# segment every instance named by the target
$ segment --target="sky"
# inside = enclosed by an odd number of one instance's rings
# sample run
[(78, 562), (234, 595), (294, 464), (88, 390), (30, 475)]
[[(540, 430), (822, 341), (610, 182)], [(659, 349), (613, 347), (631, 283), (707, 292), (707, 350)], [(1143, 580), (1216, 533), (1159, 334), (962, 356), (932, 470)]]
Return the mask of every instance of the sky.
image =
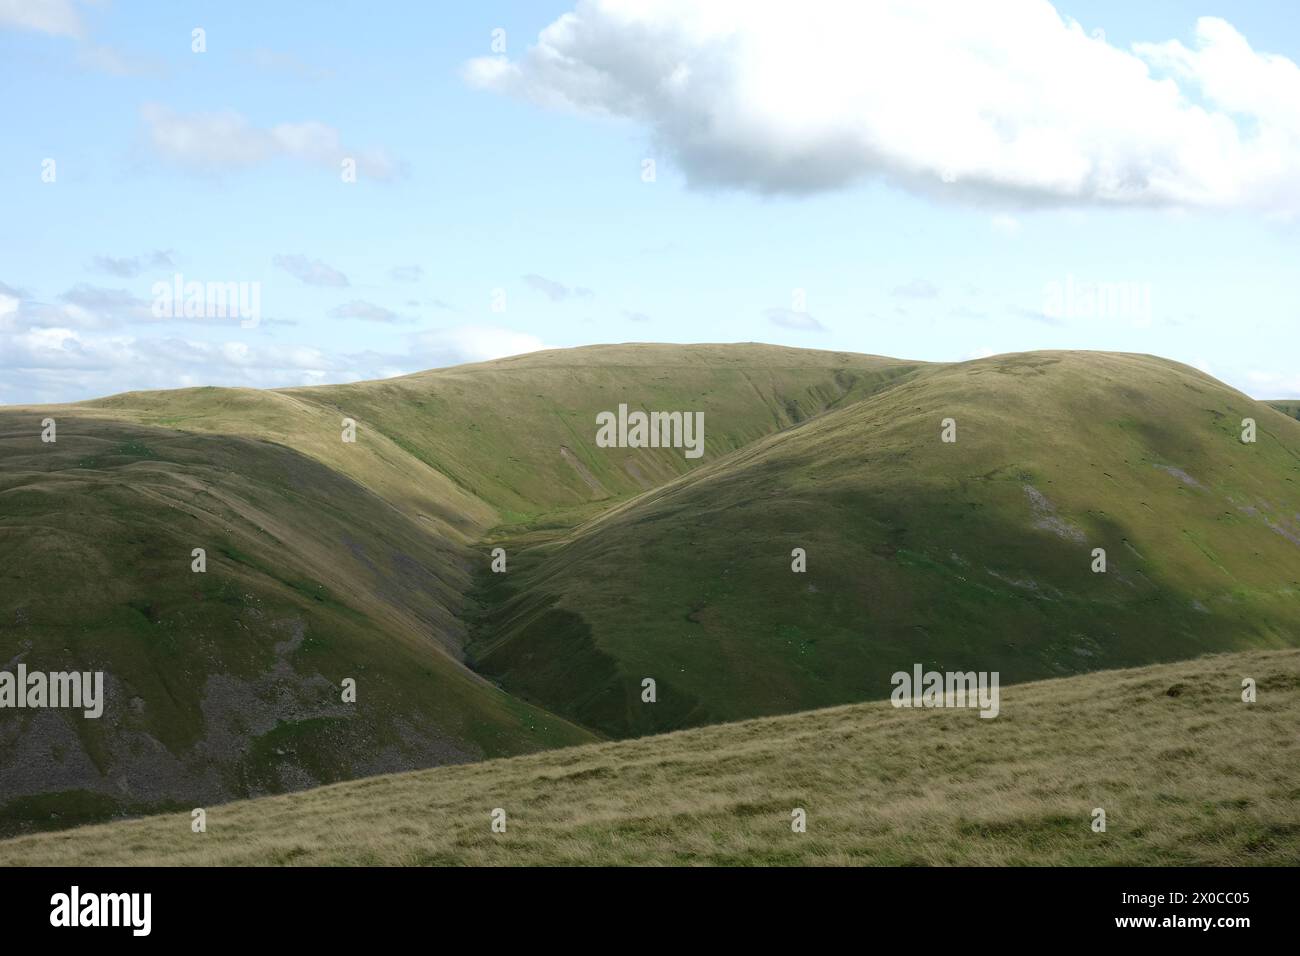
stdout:
[(1038, 348), (1149, 352), (1193, 365), (1257, 398), (1300, 398), (1300, 22), (1289, 2), (950, 2), (531, 2), (129, 3), (124, 0), (0, 0), (0, 405), (74, 401), (135, 389), (217, 385), (272, 387), (374, 379), (545, 348), (616, 342), (763, 342), (946, 362)]

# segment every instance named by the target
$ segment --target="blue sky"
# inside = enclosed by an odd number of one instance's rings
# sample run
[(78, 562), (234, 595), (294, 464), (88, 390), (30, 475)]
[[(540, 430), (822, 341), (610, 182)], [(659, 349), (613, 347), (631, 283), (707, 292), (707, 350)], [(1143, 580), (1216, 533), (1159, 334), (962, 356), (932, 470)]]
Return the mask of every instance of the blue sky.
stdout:
[[(205, 384), (275, 386), (374, 378), (539, 348), (628, 341), (699, 342), (760, 341), (945, 361), (1025, 349), (1076, 348), (1150, 352), (1196, 365), (1256, 397), (1299, 397), (1300, 24), (1285, 3), (1235, 2), (1216, 13), (1187, 3), (1063, 3), (1011, 0), (981, 21), (953, 15), (939, 4), (763, 7), (719, 1), (703, 21), (688, 5), (337, 3), (302, 6), (237, 2), (172, 4), (0, 0), (0, 210), (0, 404), (77, 400), (129, 389)], [(255, 326), (227, 317), (157, 316), (155, 283), (256, 283), (261, 305)], [(343, 181), (342, 162), (356, 161), (356, 182)], [(206, 51), (193, 52), (193, 29), (203, 28)]]

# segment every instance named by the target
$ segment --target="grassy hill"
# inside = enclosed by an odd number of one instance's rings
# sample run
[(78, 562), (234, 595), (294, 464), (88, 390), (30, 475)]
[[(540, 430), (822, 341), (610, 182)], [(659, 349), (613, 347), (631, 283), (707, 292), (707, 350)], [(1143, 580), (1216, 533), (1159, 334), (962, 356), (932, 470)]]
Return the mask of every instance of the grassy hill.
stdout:
[[(759, 345), (621, 345), (546, 352), (375, 382), (267, 391), (215, 388), (133, 393), (57, 408), (0, 408), (0, 668), (105, 670), (110, 694), (105, 718), (91, 722), (56, 711), (0, 711), (0, 834), (290, 790), (376, 773), (508, 756), (561, 746), (885, 697), (891, 672), (916, 664), (1000, 672), (1009, 682), (1191, 657), (1211, 651), (1295, 646), (1300, 629), (1300, 423), (1187, 367), (1149, 357), (1103, 353), (1030, 353), (948, 365)], [(640, 410), (704, 412), (706, 455), (689, 460), (679, 448), (597, 448), (595, 415), (623, 403)], [(500, 544), (510, 554), (507, 574), (489, 574), (489, 549)], [(1239, 442), (1241, 417), (1259, 420), (1257, 443)], [(58, 443), (39, 441), (43, 418), (58, 420)], [(1107, 573), (1091, 573), (1091, 548), (1106, 548)], [(794, 547), (807, 550), (808, 573), (790, 572)], [(955, 418), (958, 442), (940, 442), (940, 421)], [(190, 571), (193, 548), (207, 549), (207, 573)], [(657, 680), (657, 702), (641, 703), (643, 678)], [(343, 679), (357, 680), (357, 703), (341, 702)], [(357, 421), (357, 442), (342, 442), (342, 419)]]
[[(0, 833), (62, 826), (112, 815), (280, 791), (385, 771), (492, 757), (595, 739), (596, 734), (503, 692), (463, 664), (464, 607), (473, 571), (487, 563), (480, 537), (492, 526), (550, 512), (563, 524), (696, 466), (675, 449), (605, 451), (594, 446), (594, 415), (623, 401), (709, 410), (709, 455), (717, 455), (903, 377), (916, 365), (873, 357), (761, 346), (711, 347), (620, 346), (547, 353), (357, 385), (275, 391), (211, 388), (135, 393), (70, 406), (0, 409), (0, 668), (105, 670), (110, 694), (105, 717), (91, 722), (56, 711), (0, 711)], [(40, 422), (50, 416), (58, 422), (58, 442), (40, 442)], [(357, 704), (342, 704), (340, 683), (350, 677), (358, 682)], [(207, 549), (207, 573), (191, 572), (191, 551)], [(342, 418), (358, 422), (356, 443), (342, 442)]]
[[(458, 660), (463, 628), (456, 618), (471, 561), (465, 548), (420, 526), (355, 481), (283, 446), (237, 436), (213, 436), (58, 414), (58, 442), (42, 445), (33, 416), (0, 411), (0, 669), (104, 670), (107, 696), (104, 717), (92, 721), (57, 710), (0, 711), (0, 832), (63, 825), (110, 815), (271, 792), (390, 770), (487, 757), (594, 739), (590, 733), (510, 697), (464, 667)], [(356, 704), (343, 704), (341, 681), (357, 681)], [(192, 571), (194, 548), (206, 550), (207, 572)]]
[[(736, 864), (1284, 865), (1300, 860), (1300, 763), (1295, 728), (1300, 720), (1300, 650), (1248, 652), (1004, 688), (999, 717), (986, 721), (971, 710), (900, 710), (875, 702), (466, 765), (371, 778), (303, 792), (208, 808), (207, 833), (194, 834), (188, 812), (0, 842), (0, 865)], [(1257, 680), (1258, 702), (1248, 705), (1239, 699), (1244, 676)], [(807, 833), (791, 832), (792, 809), (807, 811)], [(491, 832), (490, 813), (506, 810), (506, 833)], [(1091, 830), (1095, 807), (1106, 811), (1106, 833)]]
[(1300, 419), (1300, 400), (1271, 400), (1265, 403), (1291, 418)]
[[(918, 662), (944, 669), (999, 670), (1010, 682), (1183, 658), (1215, 650), (1295, 646), (1300, 635), (1300, 424), (1188, 367), (1147, 356), (1044, 351), (917, 369), (891, 387), (761, 440), (563, 533), (500, 531), (501, 544), (518, 553), (511, 574), (481, 577), (483, 614), (468, 649), (477, 666), (516, 694), (613, 736), (652, 733), (704, 722), (795, 711), (888, 695), (890, 674)], [(648, 676), (659, 684), (655, 706), (641, 704), (641, 681)], [(1257, 442), (1241, 443), (1241, 420), (1258, 420)], [(806, 550), (807, 573), (791, 573), (794, 548)], [(941, 442), (941, 421), (956, 420), (956, 442)], [(1093, 548), (1106, 550), (1106, 572), (1093, 573)]]

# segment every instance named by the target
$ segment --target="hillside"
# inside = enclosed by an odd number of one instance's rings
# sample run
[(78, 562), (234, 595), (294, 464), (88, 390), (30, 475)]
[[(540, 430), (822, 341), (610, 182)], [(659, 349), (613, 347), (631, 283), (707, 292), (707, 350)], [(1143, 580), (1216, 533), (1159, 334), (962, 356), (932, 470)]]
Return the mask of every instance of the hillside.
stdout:
[[(463, 630), (455, 616), (469, 575), (467, 550), (408, 520), (384, 500), (345, 476), (283, 446), (236, 436), (217, 437), (57, 414), (58, 441), (43, 446), (32, 416), (0, 412), (0, 592), (0, 669), (104, 671), (107, 697), (103, 717), (91, 721), (56, 710), (0, 711), (0, 832), (73, 823), (121, 812), (144, 812), (200, 800), (230, 799), (393, 770), (496, 756), (593, 739), (590, 733), (507, 696), (457, 662)], [(357, 682), (356, 704), (342, 702), (343, 679)], [(192, 571), (194, 548), (206, 550), (206, 573)]]
[[(1300, 639), (1300, 425), (1193, 369), (1149, 356), (1043, 351), (920, 369), (886, 390), (760, 441), (605, 513), (570, 532), (541, 535), (502, 529), (499, 542), (517, 555), (512, 574), (480, 576), (485, 611), (468, 649), (476, 666), (514, 693), (612, 736), (657, 732), (700, 723), (801, 710), (887, 696), (889, 674), (918, 662), (946, 669), (999, 670), (1009, 682), (1192, 657), (1209, 651), (1295, 646)], [(641, 704), (641, 681), (657, 680), (656, 705)], [(1257, 442), (1241, 443), (1241, 420), (1258, 420)], [(807, 573), (791, 572), (794, 548), (806, 551)], [(956, 420), (956, 442), (941, 442), (941, 421)], [(1106, 550), (1106, 572), (1093, 573), (1093, 548)]]
[(1300, 419), (1300, 400), (1272, 400), (1265, 403), (1291, 418)]
[[(876, 702), (378, 778), (208, 809), (206, 834), (194, 834), (188, 812), (0, 842), (0, 865), (372, 865), (506, 864), (905, 865), (1293, 865), (1300, 857), (1300, 761), (1294, 729), (1300, 721), (1300, 650), (1217, 655), (1176, 664), (1102, 673), (1004, 688), (999, 717), (984, 721), (972, 710), (907, 710)], [(1242, 678), (1257, 680), (1258, 702), (1240, 700)], [(506, 833), (492, 833), (489, 817), (495, 808), (506, 810)], [(792, 809), (807, 811), (807, 833), (791, 832)], [(1095, 807), (1106, 810), (1106, 832), (1091, 830)]]
[[(620, 346), (547, 353), (357, 385), (271, 391), (213, 388), (127, 394), (70, 406), (0, 410), (0, 668), (104, 670), (109, 690), (105, 717), (91, 722), (56, 711), (0, 711), (0, 834), (299, 788), (379, 772), (488, 758), (595, 739), (596, 734), (504, 693), (463, 664), (465, 603), (474, 571), (487, 565), (482, 533), (501, 522), (556, 511), (583, 515), (698, 465), (676, 449), (596, 449), (589, 423), (597, 411), (635, 400), (709, 410), (708, 459), (891, 382), (917, 366), (878, 358), (761, 346), (709, 347)], [(358, 681), (355, 705), (340, 700), (344, 678)], [(40, 422), (57, 420), (57, 442), (42, 443)], [(342, 418), (357, 420), (357, 442), (342, 442)], [(191, 551), (207, 550), (207, 572), (191, 571)]]

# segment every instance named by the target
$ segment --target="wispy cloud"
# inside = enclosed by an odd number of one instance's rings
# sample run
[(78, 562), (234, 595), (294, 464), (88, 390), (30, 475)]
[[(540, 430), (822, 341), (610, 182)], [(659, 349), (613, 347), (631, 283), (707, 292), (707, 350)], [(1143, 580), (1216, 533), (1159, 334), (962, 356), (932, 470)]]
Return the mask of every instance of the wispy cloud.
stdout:
[(325, 287), (345, 287), (350, 285), (347, 275), (318, 259), (311, 259), (299, 254), (289, 254), (287, 255), (276, 255), (273, 260), (274, 265), (293, 275), (307, 285)]
[(334, 318), (357, 319), (370, 322), (393, 323), (404, 321), (398, 314), (386, 308), (364, 300), (353, 300), (330, 310), (329, 315)]
[(553, 302), (565, 301), (571, 298), (585, 298), (593, 295), (592, 290), (584, 287), (572, 287), (536, 274), (523, 275), (523, 281), (531, 288), (544, 294)]
[(338, 129), (317, 120), (281, 123), (267, 128), (257, 127), (242, 115), (232, 110), (204, 113), (180, 114), (158, 103), (147, 103), (140, 109), (149, 144), (160, 158), (179, 167), (198, 172), (212, 173), (256, 167), (276, 159), (286, 159), (341, 170), (344, 159), (355, 160), (358, 176), (384, 181), (396, 178), (400, 172), (399, 164), (383, 149), (345, 149)]
[(0, 28), (28, 30), (56, 36), (81, 37), (85, 31), (80, 15), (71, 0), (0, 0)]
[(93, 260), (94, 268), (121, 278), (134, 278), (147, 268), (154, 269), (174, 269), (175, 265), (170, 250), (164, 251), (159, 250), (147, 255), (128, 257), (96, 256)]
[(818, 320), (809, 313), (785, 308), (769, 308), (765, 313), (770, 322), (780, 327), (793, 330), (803, 331), (824, 332), (828, 330)]
[(927, 280), (916, 278), (906, 283), (893, 287), (892, 296), (922, 299), (931, 299), (937, 297), (939, 291), (937, 286)]
[(333, 77), (333, 71), (327, 68), (314, 66), (289, 53), (261, 48), (236, 53), (236, 59), (240, 62), (266, 73), (311, 82), (321, 81)]
[(407, 265), (395, 267), (390, 271), (390, 277), (396, 281), (407, 282), (417, 282), (422, 278), (424, 273), (422, 268), (417, 265)]

